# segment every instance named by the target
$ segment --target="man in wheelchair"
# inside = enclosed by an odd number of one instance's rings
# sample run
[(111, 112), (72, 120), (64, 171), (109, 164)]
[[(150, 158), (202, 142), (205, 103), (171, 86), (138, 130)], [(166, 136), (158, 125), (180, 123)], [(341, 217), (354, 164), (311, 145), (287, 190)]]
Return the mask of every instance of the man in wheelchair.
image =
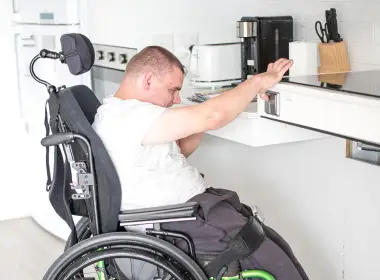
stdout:
[[(36, 77), (32, 67), (39, 57), (58, 59), (67, 64), (71, 73), (76, 75), (89, 71), (94, 61), (94, 52), (90, 41), (82, 34), (67, 34), (61, 37), (62, 52), (56, 53), (44, 50), (32, 61), (31, 71), (34, 78), (47, 86), (50, 96), (48, 103), (50, 119), (46, 116), (45, 123), (48, 135), (41, 142), (44, 147), (54, 146), (54, 164), (53, 181), (48, 177), (50, 200), (57, 213), (66, 221), (73, 231), (68, 241), (65, 253), (51, 266), (44, 279), (82, 279), (84, 275), (82, 270), (85, 264), (95, 263), (99, 279), (143, 279), (127, 276), (135, 269), (123, 269), (126, 263), (111, 261), (117, 258), (135, 259), (146, 262), (157, 268), (154, 279), (198, 279), (236, 277), (287, 280), (303, 280), (308, 278), (286, 241), (272, 229), (265, 225), (258, 215), (240, 201), (235, 191), (214, 188), (207, 183), (195, 167), (189, 165), (186, 158), (198, 147), (205, 131), (217, 129), (233, 121), (259, 93), (262, 98), (267, 99), (266, 90), (279, 82), (292, 64), (288, 59), (280, 59), (269, 65), (267, 72), (256, 75), (234, 88), (200, 104), (181, 107), (171, 107), (180, 103), (179, 93), (181, 89), (185, 71), (179, 60), (166, 49), (156, 46), (147, 47), (134, 56), (127, 64), (124, 78), (117, 92), (101, 104), (87, 87), (81, 86), (57, 88)], [(71, 215), (78, 215), (84, 217), (75, 227)]]

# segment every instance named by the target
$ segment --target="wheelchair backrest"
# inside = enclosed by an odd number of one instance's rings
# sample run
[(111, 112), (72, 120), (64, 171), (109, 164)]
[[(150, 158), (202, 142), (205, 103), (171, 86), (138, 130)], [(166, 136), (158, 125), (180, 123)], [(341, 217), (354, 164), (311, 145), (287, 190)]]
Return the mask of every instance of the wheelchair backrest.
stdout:
[[(117, 172), (109, 155), (103, 143), (90, 124), (92, 124), (98, 108), (101, 105), (93, 92), (86, 86), (81, 85), (69, 88), (59, 93), (60, 103), (60, 114), (63, 122), (68, 129), (72, 132), (81, 134), (89, 140), (92, 150), (94, 163), (96, 184), (98, 189), (98, 201), (100, 213), (100, 221), (103, 233), (116, 230), (118, 220), (118, 215), (120, 211), (121, 203), (121, 187)], [(81, 159), (86, 150), (81, 144), (77, 147), (73, 144), (73, 153), (75, 161), (77, 156)]]
[[(74, 228), (72, 215), (89, 216), (90, 218), (97, 217), (97, 224), (101, 233), (114, 232), (118, 226), (118, 216), (121, 204), (121, 186), (116, 170), (108, 153), (100, 138), (91, 126), (94, 120), (97, 110), (101, 104), (94, 94), (88, 87), (80, 85), (67, 88), (63, 87), (58, 88), (37, 77), (33, 70), (34, 63), (40, 58), (59, 59), (63, 63), (68, 64), (70, 72), (74, 75), (79, 75), (90, 70), (94, 62), (94, 49), (89, 39), (81, 34), (65, 34), (61, 36), (62, 52), (58, 53), (44, 49), (31, 61), (31, 76), (38, 82), (46, 85), (50, 96), (47, 103), (49, 111), (49, 120), (46, 114), (45, 123), (48, 135), (49, 126), (52, 134), (57, 134), (61, 132), (70, 132), (80, 136), (85, 142), (81, 141), (76, 138), (72, 141), (59, 145), (54, 143), (54, 162), (53, 177), (50, 181), (49, 157), (47, 157), (49, 196), (51, 203), (57, 214), (65, 220), (73, 231)], [(83, 186), (95, 187), (97, 195), (91, 198), (91, 194), (80, 191)], [(93, 172), (89, 172), (90, 165), (94, 168)], [(86, 175), (91, 180), (83, 179)], [(91, 153), (89, 153), (88, 146), (90, 146)], [(93, 206), (96, 202), (97, 207)]]
[[(82, 135), (90, 142), (94, 164), (94, 172), (95, 186), (97, 189), (100, 225), (101, 233), (116, 231), (118, 223), (118, 216), (121, 204), (121, 187), (117, 173), (112, 161), (101, 140), (94, 130), (91, 126), (100, 103), (93, 92), (87, 87), (82, 85), (78, 85), (59, 91), (57, 101), (59, 108), (58, 117), (58, 121), (64, 130)], [(51, 202), (55, 208), (62, 202), (56, 201), (63, 198), (53, 193), (63, 192), (57, 188), (65, 188), (63, 195), (66, 200), (72, 215), (87, 216), (93, 208), (91, 200), (86, 201), (86, 207), (84, 207), (83, 200), (74, 200), (70, 197), (77, 191), (70, 188), (72, 182), (72, 164), (82, 162), (86, 164), (88, 171), (89, 163), (89, 155), (85, 146), (79, 140), (75, 140), (67, 145), (71, 151), (71, 156), (65, 149), (65, 164), (56, 160), (54, 171), (61, 172), (59, 169), (63, 168), (64, 172), (64, 176), (53, 176), (62, 181), (53, 181), (51, 192)], [(56, 106), (50, 98), (49, 100), (49, 107)], [(56, 152), (55, 157), (58, 156)]]

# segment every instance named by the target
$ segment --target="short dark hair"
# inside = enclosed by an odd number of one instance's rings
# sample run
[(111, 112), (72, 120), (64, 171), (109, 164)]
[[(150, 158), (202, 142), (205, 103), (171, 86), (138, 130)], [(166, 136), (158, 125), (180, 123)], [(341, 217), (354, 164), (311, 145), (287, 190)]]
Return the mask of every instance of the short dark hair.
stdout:
[(131, 58), (131, 59), (128, 63), (125, 71), (126, 75), (132, 74), (133, 75), (138, 75), (144, 72), (149, 71), (162, 78), (173, 70), (173, 66), (179, 68), (184, 75), (185, 71), (184, 67), (180, 61), (173, 53), (166, 49), (162, 47), (158, 46), (148, 46), (143, 49)]

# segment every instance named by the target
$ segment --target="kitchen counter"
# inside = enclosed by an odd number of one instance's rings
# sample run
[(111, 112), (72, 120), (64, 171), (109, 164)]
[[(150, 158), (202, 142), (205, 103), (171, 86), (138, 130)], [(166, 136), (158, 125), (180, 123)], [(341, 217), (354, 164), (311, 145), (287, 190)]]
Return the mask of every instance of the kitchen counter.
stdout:
[[(189, 86), (185, 86), (181, 91), (180, 98), (181, 96), (181, 104), (185, 105), (189, 105), (198, 104), (190, 101), (186, 98), (195, 94), (193, 93), (207, 91), (207, 89), (205, 89), (193, 88)], [(258, 118), (260, 117), (257, 112), (257, 102), (253, 102), (248, 105), (248, 106), (245, 111), (240, 114), (240, 117), (247, 118)]]
[[(301, 128), (261, 118), (257, 110), (257, 102), (252, 102), (247, 106), (246, 110), (239, 115), (236, 119), (227, 125), (219, 129), (206, 132), (207, 134), (255, 147), (309, 140), (325, 137), (328, 135)], [(186, 98), (197, 92), (203, 92), (208, 89), (204, 89), (194, 88), (185, 84), (180, 93), (181, 100), (181, 104), (176, 106), (186, 106), (198, 104), (190, 101)]]

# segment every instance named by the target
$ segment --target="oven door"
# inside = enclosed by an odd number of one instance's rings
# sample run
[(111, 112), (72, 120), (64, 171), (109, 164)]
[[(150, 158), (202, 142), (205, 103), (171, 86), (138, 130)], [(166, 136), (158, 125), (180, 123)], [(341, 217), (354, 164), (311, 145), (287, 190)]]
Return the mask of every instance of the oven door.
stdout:
[(97, 66), (93, 66), (91, 70), (91, 80), (92, 88), (96, 96), (102, 104), (104, 98), (112, 96), (115, 94), (119, 87), (124, 75), (124, 71), (120, 70)]

